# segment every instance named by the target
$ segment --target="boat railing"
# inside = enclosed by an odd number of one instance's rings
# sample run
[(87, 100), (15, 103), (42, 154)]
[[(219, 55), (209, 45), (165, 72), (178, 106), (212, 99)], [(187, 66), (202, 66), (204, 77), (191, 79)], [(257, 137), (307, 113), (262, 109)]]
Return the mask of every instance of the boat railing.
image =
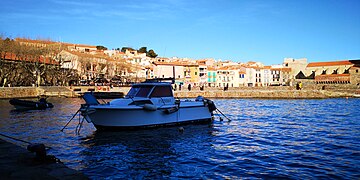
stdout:
[(175, 82), (175, 79), (173, 78), (154, 78), (150, 79), (147, 79), (143, 82), (147, 83), (151, 83), (164, 82), (168, 82), (172, 84), (176, 83)]

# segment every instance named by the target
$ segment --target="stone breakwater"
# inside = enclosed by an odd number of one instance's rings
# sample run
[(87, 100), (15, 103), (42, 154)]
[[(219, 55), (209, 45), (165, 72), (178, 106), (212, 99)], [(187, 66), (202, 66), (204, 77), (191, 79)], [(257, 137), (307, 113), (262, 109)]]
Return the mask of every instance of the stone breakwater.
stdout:
[[(264, 88), (247, 88), (231, 89), (227, 91), (222, 90), (217, 88), (209, 88), (202, 91), (198, 90), (194, 90), (188, 91), (189, 90), (174, 91), (174, 96), (180, 98), (194, 98), (200, 95), (209, 98), (257, 98), (280, 99), (313, 99), (347, 97), (360, 97), (360, 91), (357, 89), (339, 89), (323, 90), (315, 89), (317, 90), (306, 89), (302, 90), (286, 89), (280, 89), (272, 88), (268, 89)], [(125, 94), (129, 91), (130, 87), (118, 87), (110, 88), (106, 86), (102, 87), (83, 86), (81, 87), (10, 87), (0, 88), (0, 99), (21, 98), (33, 98), (41, 96), (54, 97), (79, 97), (81, 93), (93, 91), (98, 92), (122, 92)]]

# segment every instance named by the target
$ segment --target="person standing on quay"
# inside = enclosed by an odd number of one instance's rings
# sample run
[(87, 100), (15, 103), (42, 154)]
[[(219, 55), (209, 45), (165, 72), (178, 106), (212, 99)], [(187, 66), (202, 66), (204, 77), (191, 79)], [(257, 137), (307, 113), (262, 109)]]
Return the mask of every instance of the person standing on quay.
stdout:
[(302, 88), (302, 82), (300, 82), (299, 85), (299, 90), (303, 89)]

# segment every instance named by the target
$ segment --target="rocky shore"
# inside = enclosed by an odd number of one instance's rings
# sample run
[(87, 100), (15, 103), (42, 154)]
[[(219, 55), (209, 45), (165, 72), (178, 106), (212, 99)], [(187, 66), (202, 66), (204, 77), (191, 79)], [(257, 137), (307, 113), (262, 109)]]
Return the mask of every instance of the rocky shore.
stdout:
[[(193, 98), (200, 95), (209, 98), (255, 98), (278, 99), (315, 99), (328, 98), (351, 97), (360, 97), (360, 89), (339, 89), (341, 88), (324, 90), (317, 88), (309, 88), (301, 90), (296, 90), (290, 87), (263, 87), (261, 88), (230, 88), (229, 90), (225, 91), (219, 88), (207, 88), (202, 91), (195, 89), (190, 91), (185, 89), (174, 91), (174, 96), (180, 98)], [(41, 96), (56, 97), (79, 97), (81, 93), (93, 91), (96, 92), (122, 92), (126, 94), (131, 87), (116, 87), (112, 88), (105, 86), (87, 86), (71, 87), (55, 86), (53, 87), (8, 87), (0, 88), (0, 99), (21, 98), (33, 98)]]

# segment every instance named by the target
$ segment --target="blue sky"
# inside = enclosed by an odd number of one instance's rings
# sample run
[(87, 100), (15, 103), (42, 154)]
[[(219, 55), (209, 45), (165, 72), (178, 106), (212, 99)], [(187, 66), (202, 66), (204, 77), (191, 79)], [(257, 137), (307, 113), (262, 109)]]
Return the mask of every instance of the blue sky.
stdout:
[(93, 45), (102, 45), (111, 49), (127, 46), (137, 49), (144, 46), (154, 50), (160, 57), (186, 57), (195, 59), (212, 58), (238, 62), (259, 61), (267, 65), (280, 64), (285, 57), (301, 58), (305, 57), (310, 62), (350, 59), (360, 59), (360, 0), (217, 0), (10, 0), (0, 1), (0, 34), (11, 38), (19, 37), (49, 39), (56, 41)]

